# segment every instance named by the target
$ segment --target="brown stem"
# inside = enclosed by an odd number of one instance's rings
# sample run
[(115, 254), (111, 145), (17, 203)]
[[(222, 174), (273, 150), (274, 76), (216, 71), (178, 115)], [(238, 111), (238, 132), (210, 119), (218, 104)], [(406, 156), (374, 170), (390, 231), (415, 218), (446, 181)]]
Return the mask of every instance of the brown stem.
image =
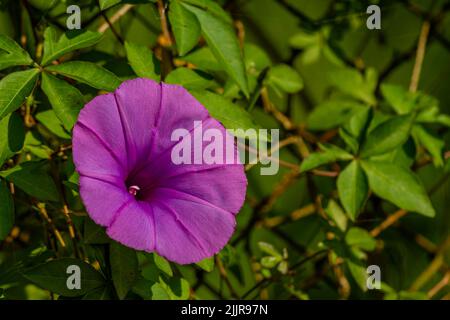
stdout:
[(373, 229), (370, 233), (373, 237), (377, 237), (381, 232), (388, 228), (392, 225), (402, 217), (407, 214), (406, 210), (401, 209), (397, 211), (393, 214), (387, 217), (380, 225)]
[(416, 58), (414, 67), (411, 79), (409, 90), (412, 92), (416, 92), (418, 87), (420, 77), (425, 53), (428, 37), (430, 30), (430, 22), (427, 20), (425, 20), (422, 25), (418, 44), (416, 54)]

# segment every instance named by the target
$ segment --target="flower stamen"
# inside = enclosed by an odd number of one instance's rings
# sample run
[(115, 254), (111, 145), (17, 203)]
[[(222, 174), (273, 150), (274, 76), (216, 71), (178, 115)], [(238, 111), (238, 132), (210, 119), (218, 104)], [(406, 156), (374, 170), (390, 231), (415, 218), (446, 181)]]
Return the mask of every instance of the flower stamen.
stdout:
[(130, 186), (128, 189), (128, 191), (131, 195), (136, 196), (138, 192), (139, 190), (140, 192), (140, 188), (138, 186), (132, 185), (134, 186)]

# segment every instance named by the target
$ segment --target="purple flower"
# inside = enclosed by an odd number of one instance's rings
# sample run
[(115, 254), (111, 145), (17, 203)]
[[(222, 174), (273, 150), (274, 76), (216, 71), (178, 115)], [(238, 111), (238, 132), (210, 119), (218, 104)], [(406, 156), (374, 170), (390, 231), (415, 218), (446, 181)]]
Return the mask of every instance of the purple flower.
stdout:
[(108, 235), (113, 239), (131, 248), (157, 253), (172, 261), (183, 264), (197, 262), (216, 253), (227, 243), (235, 228), (235, 216), (244, 202), (247, 182), (242, 164), (211, 164), (175, 165), (171, 159), (171, 149), (178, 143), (171, 141), (171, 133), (178, 128), (187, 129), (192, 137), (195, 121), (201, 121), (203, 128), (214, 128), (220, 130), (224, 136), (228, 134), (220, 123), (209, 116), (208, 111), (181, 86), (170, 85), (141, 78), (124, 82), (114, 93), (98, 96), (86, 105), (80, 114), (73, 133), (73, 154), (75, 166), (80, 176), (80, 194), (90, 217), (98, 224), (106, 227)]

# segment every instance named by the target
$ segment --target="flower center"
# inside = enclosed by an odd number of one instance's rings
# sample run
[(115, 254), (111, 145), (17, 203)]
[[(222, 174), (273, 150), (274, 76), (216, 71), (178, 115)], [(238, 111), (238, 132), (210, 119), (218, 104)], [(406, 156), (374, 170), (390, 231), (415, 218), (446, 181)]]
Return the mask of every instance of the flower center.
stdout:
[(134, 185), (133, 185), (128, 188), (128, 192), (132, 195), (136, 197), (138, 193), (139, 190), (140, 192), (140, 188), (138, 186)]

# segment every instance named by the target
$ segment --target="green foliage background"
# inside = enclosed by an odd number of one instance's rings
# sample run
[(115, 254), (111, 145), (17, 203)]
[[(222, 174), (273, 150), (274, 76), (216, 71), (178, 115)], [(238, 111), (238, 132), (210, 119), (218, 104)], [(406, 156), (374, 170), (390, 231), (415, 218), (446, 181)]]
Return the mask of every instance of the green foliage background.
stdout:
[[(0, 8), (0, 299), (260, 299), (449, 299), (450, 251), (449, 179), (450, 73), (450, 2), (443, 0), (362, 1), (358, 0), (220, 0), (119, 1), (2, 0)], [(280, 170), (276, 176), (260, 176), (260, 166), (247, 166), (249, 185), (246, 203), (239, 214), (237, 230), (229, 244), (216, 256), (191, 266), (176, 265), (155, 254), (139, 253), (113, 242), (88, 217), (78, 194), (77, 176), (71, 159), (71, 130), (81, 107), (97, 94), (114, 90), (123, 80), (138, 76), (180, 84), (190, 90), (226, 128), (280, 128)], [(66, 267), (75, 263), (82, 268), (82, 290), (66, 289)], [(81, 6), (82, 30), (66, 31), (67, 9), (71, 3)], [(382, 30), (368, 30), (366, 9), (371, 3), (382, 7)], [(380, 290), (366, 290), (366, 268), (371, 264), (380, 266), (382, 284)]]

